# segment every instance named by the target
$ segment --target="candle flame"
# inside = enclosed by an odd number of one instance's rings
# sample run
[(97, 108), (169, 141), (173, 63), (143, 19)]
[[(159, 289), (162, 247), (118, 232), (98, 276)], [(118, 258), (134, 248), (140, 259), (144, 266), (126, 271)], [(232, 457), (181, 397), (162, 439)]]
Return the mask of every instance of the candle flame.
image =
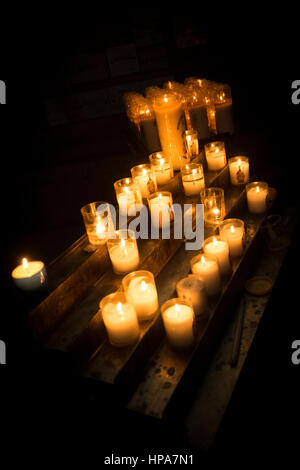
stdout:
[(121, 247), (125, 247), (126, 244), (125, 239), (121, 238), (121, 244), (120, 242), (121, 246)]
[(213, 243), (216, 244), (217, 242), (217, 241), (216, 237), (213, 237)]
[(99, 238), (103, 233), (105, 230), (105, 226), (103, 222), (101, 221), (100, 216), (97, 216), (96, 233)]
[(256, 192), (259, 192), (260, 190), (259, 186), (256, 187)]
[(119, 313), (122, 311), (122, 303), (120, 302), (118, 302), (116, 308)]
[(23, 268), (26, 269), (28, 268), (28, 262), (26, 258), (23, 258), (22, 261)]
[(140, 286), (141, 290), (145, 291), (147, 287), (146, 282), (143, 280), (142, 279)]
[(160, 160), (160, 165), (163, 165), (165, 161), (164, 157), (163, 159), (162, 157)]
[(205, 258), (202, 254), (201, 259), (201, 263), (204, 264), (205, 264)]
[(175, 304), (175, 310), (178, 312), (180, 312), (180, 306), (177, 304)]
[(230, 228), (232, 233), (234, 233), (235, 229), (233, 225), (232, 224)]
[(212, 209), (214, 210), (212, 210), (215, 215), (217, 215), (221, 212), (220, 211), (216, 206), (215, 208)]
[(241, 164), (241, 159), (239, 157), (238, 162), (239, 167)]
[(130, 193), (130, 191), (128, 187), (126, 185), (124, 188), (124, 192), (129, 193)]
[(142, 170), (143, 175), (146, 175), (147, 173), (147, 171), (144, 167)]
[(215, 151), (217, 154), (219, 152), (219, 148), (217, 147)]
[(164, 100), (167, 104), (168, 101), (168, 98), (165, 94), (164, 99)]
[(162, 194), (160, 192), (158, 195), (159, 200), (160, 199), (162, 198)]
[(194, 175), (197, 173), (197, 169), (193, 169), (192, 171), (192, 175), (193, 173)]

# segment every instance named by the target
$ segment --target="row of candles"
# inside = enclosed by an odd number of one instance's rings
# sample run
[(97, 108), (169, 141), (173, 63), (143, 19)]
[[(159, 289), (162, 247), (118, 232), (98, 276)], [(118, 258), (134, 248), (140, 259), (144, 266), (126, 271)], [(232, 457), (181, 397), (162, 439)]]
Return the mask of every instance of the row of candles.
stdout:
[[(191, 274), (177, 282), (176, 289), (178, 297), (167, 300), (160, 309), (165, 330), (170, 345), (174, 348), (179, 350), (191, 348), (195, 341), (195, 320), (205, 318), (208, 314), (208, 298), (216, 296), (222, 291), (222, 278), (227, 277), (232, 271), (231, 260), (244, 254), (245, 238), (244, 222), (239, 219), (226, 219), (219, 225), (219, 235), (210, 237), (205, 240), (201, 253), (193, 257), (190, 262)], [(100, 302), (100, 306), (109, 340), (113, 346), (122, 347), (132, 345), (140, 338), (140, 324), (152, 320), (159, 312), (159, 302), (154, 275), (149, 271), (141, 271), (137, 270), (125, 275), (122, 280), (122, 290), (105, 296)]]
[(146, 88), (144, 97), (141, 93), (129, 92), (124, 95), (125, 107), (128, 118), (133, 127), (144, 141), (149, 152), (161, 151), (175, 155), (182, 150), (182, 139), (184, 130), (193, 129), (197, 131), (199, 140), (207, 140), (213, 135), (227, 133), (232, 134), (234, 130), (232, 111), (232, 97), (229, 85), (198, 78), (190, 77), (182, 83), (171, 81), (166, 82), (162, 88), (155, 86)]

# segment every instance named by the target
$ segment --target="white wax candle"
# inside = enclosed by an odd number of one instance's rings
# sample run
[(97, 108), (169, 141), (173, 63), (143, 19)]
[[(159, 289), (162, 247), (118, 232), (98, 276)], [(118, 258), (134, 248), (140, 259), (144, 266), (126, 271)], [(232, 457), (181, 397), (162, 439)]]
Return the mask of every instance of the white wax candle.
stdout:
[(220, 236), (226, 240), (228, 244), (230, 252), (230, 256), (237, 257), (242, 255), (244, 249), (243, 245), (244, 231), (243, 227), (235, 227), (234, 225), (230, 225), (228, 224), (222, 228), (221, 233), (220, 231)]
[(115, 346), (122, 347), (130, 345), (136, 342), (139, 337), (139, 327), (136, 312), (132, 304), (118, 302), (117, 304), (112, 302), (105, 305), (102, 312), (104, 324), (108, 334), (110, 343)]
[(221, 275), (225, 275), (229, 274), (232, 270), (229, 255), (229, 247), (227, 242), (223, 240), (219, 240), (214, 237), (212, 241), (203, 245), (204, 252), (215, 256), (217, 257)]
[(157, 185), (163, 185), (167, 183), (172, 177), (172, 171), (169, 164), (167, 163), (163, 163), (163, 161), (160, 165), (155, 167), (155, 173), (156, 177)]
[(263, 213), (266, 211), (267, 207), (266, 201), (268, 193), (268, 189), (262, 188), (258, 186), (250, 188), (247, 192), (247, 196), (248, 208), (249, 212), (258, 214)]
[(119, 206), (120, 213), (123, 215), (127, 215), (130, 207), (135, 205), (136, 201), (135, 194), (131, 191), (129, 190), (130, 189), (124, 188), (128, 190), (120, 193), (119, 193), (117, 197)]
[(234, 131), (234, 127), (232, 113), (232, 104), (230, 103), (225, 103), (223, 104), (216, 104), (215, 107), (215, 112), (217, 131), (218, 134), (227, 133), (233, 133)]
[(203, 175), (200, 172), (195, 169), (193, 169), (191, 174), (183, 175), (182, 177), (182, 181), (184, 189), (185, 195), (188, 196), (200, 195), (200, 190), (204, 188), (205, 187), (205, 183)]
[(139, 253), (136, 244), (130, 242), (125, 240), (126, 239), (121, 239), (121, 243), (114, 245), (109, 248), (109, 254), (113, 267), (115, 274), (124, 274), (134, 270), (138, 267), (139, 263)]
[(240, 159), (236, 161), (229, 161), (229, 165), (230, 179), (232, 185), (239, 185), (247, 183), (249, 180), (249, 162), (241, 159)]
[(199, 279), (195, 277), (188, 277), (179, 281), (176, 286), (176, 289), (178, 297), (182, 298), (192, 304), (196, 316), (200, 316), (204, 314), (207, 310), (208, 305), (207, 300), (206, 292), (204, 282)]
[(182, 157), (185, 151), (184, 147), (183, 134), (186, 127), (185, 119), (181, 101), (177, 101), (172, 97), (166, 96), (154, 102), (153, 107), (155, 112), (159, 135), (163, 153), (171, 157), (174, 170), (179, 170), (183, 164)]
[(163, 226), (167, 226), (170, 222), (170, 214), (172, 205), (172, 201), (170, 197), (166, 195), (159, 194), (158, 196), (153, 198), (149, 200), (151, 216), (151, 220), (154, 226), (162, 228)]
[(146, 278), (142, 276), (139, 276), (132, 279), (129, 284), (128, 288), (126, 291), (126, 297), (127, 301), (133, 304), (135, 308), (138, 318), (143, 321), (150, 320), (153, 316), (157, 310), (159, 306), (158, 301), (158, 297), (156, 287)]
[(195, 339), (193, 330), (194, 314), (193, 310), (189, 305), (176, 304), (166, 309), (163, 314), (163, 319), (164, 325), (168, 339), (170, 343), (174, 348), (179, 349), (186, 349), (192, 346)]
[(217, 260), (209, 259), (202, 255), (200, 260), (192, 265), (192, 272), (197, 275), (199, 275), (200, 279), (203, 280), (208, 297), (209, 296), (213, 296), (219, 293), (221, 289), (221, 280), (219, 266)]
[(22, 264), (17, 266), (12, 272), (12, 277), (14, 282), (17, 287), (23, 290), (28, 291), (32, 291), (40, 288), (45, 286), (47, 278), (46, 271), (45, 267), (43, 262), (39, 261), (32, 261), (28, 262), (26, 258), (23, 257)]
[(206, 159), (209, 171), (218, 171), (224, 168), (226, 164), (226, 154), (224, 150), (220, 150), (218, 146), (214, 148), (209, 150), (206, 150)]

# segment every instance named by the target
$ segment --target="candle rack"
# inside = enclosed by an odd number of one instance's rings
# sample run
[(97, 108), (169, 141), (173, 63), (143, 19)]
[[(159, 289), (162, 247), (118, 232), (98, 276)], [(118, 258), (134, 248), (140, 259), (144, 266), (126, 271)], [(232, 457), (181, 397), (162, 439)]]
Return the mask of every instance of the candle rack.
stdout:
[[(260, 214), (248, 214), (245, 188), (229, 184), (228, 165), (219, 172), (205, 172), (206, 186), (221, 187), (225, 190), (225, 217), (244, 219), (246, 227), (245, 248), (242, 257), (233, 260), (233, 269), (231, 274), (222, 281), (222, 292), (218, 297), (209, 299), (209, 316), (197, 326), (197, 334), (195, 346), (187, 352), (175, 352), (168, 346), (159, 310), (151, 321), (140, 325), (140, 338), (134, 345), (119, 349), (112, 346), (107, 338), (99, 305), (99, 300), (106, 295), (121, 289), (122, 277), (113, 273), (106, 247), (101, 246), (91, 250), (85, 234), (59, 257), (47, 267), (49, 282), (49, 294), (29, 315), (28, 320), (35, 336), (46, 348), (62, 351), (71, 355), (81, 375), (95, 381), (105, 389), (113, 399), (117, 398), (119, 402), (129, 409), (160, 419), (168, 414), (176, 397), (176, 392), (182, 385), (186, 373), (196, 362), (199, 373), (204, 370), (232, 314), (232, 302), (243, 288), (255, 256), (262, 246), (260, 229), (268, 213)], [(150, 270), (155, 276), (160, 306), (168, 299), (176, 296), (176, 283), (190, 273), (190, 259), (196, 255), (195, 251), (186, 251), (183, 240), (172, 239), (138, 240), (141, 261), (138, 270)], [(182, 204), (187, 201), (182, 188), (180, 171), (160, 190), (171, 191), (175, 202)], [(268, 200), (268, 210), (276, 197), (276, 190), (270, 188)], [(212, 227), (205, 224), (205, 238), (213, 234)], [(203, 162), (203, 152), (192, 161)]]

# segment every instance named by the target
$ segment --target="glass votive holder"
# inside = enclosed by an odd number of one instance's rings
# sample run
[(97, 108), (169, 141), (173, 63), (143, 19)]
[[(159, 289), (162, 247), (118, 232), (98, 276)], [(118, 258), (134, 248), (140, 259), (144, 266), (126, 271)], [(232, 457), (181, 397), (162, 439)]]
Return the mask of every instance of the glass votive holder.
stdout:
[(225, 143), (221, 141), (217, 141), (219, 142), (211, 142), (204, 145), (205, 150), (205, 154), (208, 168), (209, 171), (219, 171), (225, 167), (227, 162), (226, 158)]
[(126, 299), (124, 292), (115, 292), (104, 297), (99, 303), (102, 314), (104, 324), (108, 335), (109, 341), (113, 346), (120, 347), (130, 346), (138, 341), (140, 334), (140, 330), (137, 315), (133, 305), (129, 303)]
[(173, 213), (173, 202), (172, 193), (167, 191), (163, 191), (159, 192), (156, 192), (150, 195), (148, 199), (148, 205), (150, 210), (151, 218), (151, 222), (154, 226), (158, 228), (167, 227), (174, 218)]
[(205, 188), (200, 191), (200, 196), (201, 202), (204, 207), (204, 221), (212, 225), (218, 225), (224, 219), (225, 215), (225, 207), (224, 190), (221, 188), (216, 188), (210, 187), (212, 188)]
[(135, 166), (131, 168), (131, 173), (133, 182), (139, 187), (143, 199), (147, 199), (150, 194), (154, 193), (157, 189), (156, 178), (155, 173), (150, 164), (141, 164)]
[(158, 186), (163, 185), (169, 182), (174, 175), (172, 161), (170, 157), (161, 152), (156, 152), (149, 155), (149, 159), (151, 166), (155, 173), (156, 178), (156, 182)]
[(205, 188), (205, 183), (203, 167), (201, 163), (189, 163), (184, 166), (181, 170), (181, 174), (184, 191), (186, 196), (193, 196), (197, 195), (200, 196), (200, 191)]
[(191, 157), (195, 156), (199, 154), (199, 148), (198, 133), (195, 129), (190, 129), (185, 131), (184, 136), (185, 149), (188, 156)]
[(122, 280), (122, 284), (125, 295), (128, 302), (134, 305), (139, 321), (148, 321), (153, 318), (159, 307), (157, 290), (156, 288), (154, 275), (150, 271), (140, 270), (126, 275)]
[(161, 310), (162, 317), (164, 326), (169, 343), (175, 350), (185, 350), (191, 348), (195, 342), (195, 335), (194, 328), (195, 316), (192, 304), (186, 300), (181, 298), (171, 298), (162, 305)]
[(237, 156), (229, 158), (228, 162), (230, 177), (230, 181), (232, 185), (237, 186), (246, 184), (249, 180), (249, 160), (247, 157), (243, 156)]
[(206, 239), (205, 239), (202, 247), (205, 254), (206, 253), (214, 256), (217, 258), (219, 266), (221, 276), (227, 276), (232, 272), (232, 268), (230, 258), (229, 245), (227, 241), (223, 239), (219, 236), (212, 236)]
[(119, 180), (114, 183), (115, 192), (119, 207), (120, 213), (122, 216), (133, 215), (132, 212), (137, 211), (143, 204), (141, 191), (138, 185), (130, 178), (124, 178)]
[(198, 278), (194, 276), (190, 276), (184, 278), (177, 282), (176, 286), (176, 290), (178, 297), (187, 300), (193, 306), (194, 312), (196, 317), (203, 317), (207, 312), (208, 307), (207, 296), (204, 282)]
[(232, 109), (232, 100), (231, 89), (229, 85), (220, 83), (216, 83), (214, 89), (215, 87), (215, 93), (214, 100), (216, 121), (217, 133), (219, 134), (228, 133), (232, 134), (234, 131), (234, 127)]
[(231, 257), (238, 257), (242, 255), (244, 251), (245, 245), (245, 234), (244, 221), (239, 219), (233, 218), (229, 218), (231, 219), (226, 219), (220, 224), (219, 229), (220, 238), (228, 242)]
[(116, 274), (126, 274), (137, 269), (140, 261), (139, 253), (134, 231), (127, 229), (121, 229), (114, 232), (114, 237), (107, 240), (107, 246), (109, 255), (112, 263), (113, 269)]
[(267, 209), (267, 198), (269, 190), (268, 187), (268, 183), (264, 182), (257, 181), (255, 182), (251, 182), (246, 185), (246, 191), (248, 207), (248, 211), (251, 213), (258, 214), (264, 213)]
[(193, 257), (190, 261), (191, 270), (193, 274), (203, 281), (206, 290), (207, 296), (214, 296), (220, 293), (222, 287), (221, 280), (221, 276), (219, 267), (218, 260), (216, 256), (205, 253), (201, 253)]
[(92, 245), (100, 245), (105, 244), (107, 239), (111, 236), (111, 234), (115, 229), (111, 215), (109, 203), (100, 201), (87, 204), (81, 208), (81, 212), (86, 230), (89, 242)]

